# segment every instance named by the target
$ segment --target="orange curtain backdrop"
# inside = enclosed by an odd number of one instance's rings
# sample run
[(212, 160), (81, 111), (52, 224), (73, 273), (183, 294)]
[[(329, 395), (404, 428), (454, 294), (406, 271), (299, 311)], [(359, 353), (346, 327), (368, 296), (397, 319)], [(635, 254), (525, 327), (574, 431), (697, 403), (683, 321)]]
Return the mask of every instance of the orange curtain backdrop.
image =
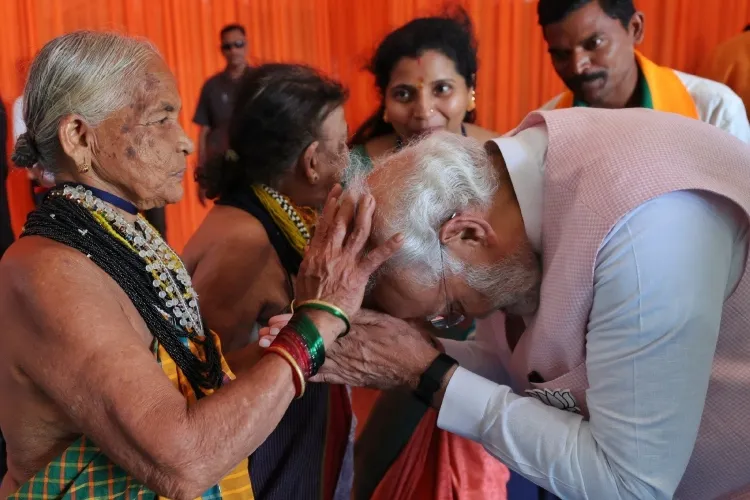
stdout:
[[(432, 0), (3, 0), (0, 5), (3, 27), (0, 31), (0, 93), (10, 114), (12, 103), (21, 92), (24, 69), (33, 55), (48, 40), (67, 31), (82, 29), (115, 30), (147, 37), (157, 45), (178, 78), (183, 104), (182, 123), (194, 138), (198, 129), (190, 122), (203, 80), (223, 67), (218, 45), (218, 31), (226, 23), (239, 22), (247, 26), (252, 62), (277, 61), (302, 62), (313, 65), (343, 81), (352, 91), (346, 112), (352, 129), (373, 110), (378, 99), (370, 77), (360, 70), (380, 38), (390, 30), (415, 17), (439, 12), (441, 3)], [(477, 89), (479, 123), (502, 133), (516, 125), (525, 115), (563, 89), (553, 70), (536, 19), (534, 0), (463, 0), (475, 23), (479, 46), (480, 67)], [(690, 72), (696, 70), (708, 51), (719, 42), (739, 32), (750, 19), (750, 3), (746, 0), (721, 0), (721, 4), (691, 0), (635, 0), (638, 7), (646, 13), (646, 38), (641, 50), (659, 63)], [(185, 200), (167, 209), (168, 238), (179, 252), (204, 216), (207, 209), (199, 204), (192, 178), (185, 178)], [(32, 204), (25, 172), (15, 169), (8, 180), (9, 198), (14, 227), (18, 233)]]

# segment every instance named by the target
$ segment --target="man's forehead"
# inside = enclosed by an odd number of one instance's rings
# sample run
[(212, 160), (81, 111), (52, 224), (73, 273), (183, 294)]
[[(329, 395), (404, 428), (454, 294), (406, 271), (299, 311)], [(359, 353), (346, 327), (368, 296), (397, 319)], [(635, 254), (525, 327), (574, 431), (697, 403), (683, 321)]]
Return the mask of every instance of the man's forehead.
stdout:
[(604, 33), (609, 32), (618, 25), (622, 27), (619, 21), (608, 16), (602, 9), (597, 1), (593, 1), (588, 4), (571, 13), (563, 20), (558, 23), (552, 24), (548, 26), (544, 29), (545, 36), (549, 41), (573, 43), (579, 43), (598, 33)]
[(245, 38), (245, 35), (238, 29), (235, 29), (228, 31), (222, 35), (222, 39), (225, 40), (230, 40), (241, 39)]

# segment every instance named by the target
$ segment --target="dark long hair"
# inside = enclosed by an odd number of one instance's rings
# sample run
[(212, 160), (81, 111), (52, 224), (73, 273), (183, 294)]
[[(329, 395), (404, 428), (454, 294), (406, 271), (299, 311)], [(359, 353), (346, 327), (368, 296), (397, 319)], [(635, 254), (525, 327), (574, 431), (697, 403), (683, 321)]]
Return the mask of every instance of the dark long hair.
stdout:
[[(476, 86), (476, 73), (478, 68), (477, 53), (477, 46), (470, 17), (464, 9), (459, 8), (442, 16), (421, 18), (416, 19), (406, 24), (387, 35), (378, 46), (373, 57), (366, 68), (374, 77), (376, 86), (380, 92), (381, 102), (378, 108), (357, 130), (351, 140), (350, 145), (363, 144), (376, 137), (394, 132), (394, 128), (383, 120), (385, 105), (385, 94), (394, 68), (402, 58), (418, 58), (425, 52), (431, 50), (438, 51), (453, 61), (459, 74), (465, 79), (467, 86)], [(473, 123), (476, 118), (476, 111), (466, 112), (465, 122)]]
[(221, 155), (209, 160), (196, 172), (196, 179), (205, 190), (207, 198), (214, 199), (238, 189), (248, 189), (252, 184), (261, 183), (272, 186), (289, 171), (307, 147), (318, 138), (320, 127), (330, 113), (346, 101), (347, 92), (340, 83), (324, 76), (312, 68), (303, 65), (272, 63), (254, 68), (241, 84), (228, 130), (230, 154)]

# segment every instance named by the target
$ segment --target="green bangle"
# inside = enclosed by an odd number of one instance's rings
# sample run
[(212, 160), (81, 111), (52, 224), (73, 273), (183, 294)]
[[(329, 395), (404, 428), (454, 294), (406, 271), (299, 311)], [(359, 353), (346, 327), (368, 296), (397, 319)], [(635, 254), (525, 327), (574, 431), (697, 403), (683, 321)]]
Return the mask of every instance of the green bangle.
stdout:
[(337, 337), (341, 338), (345, 336), (350, 332), (351, 324), (348, 315), (341, 309), (331, 304), (321, 301), (314, 300), (312, 301), (305, 301), (295, 306), (296, 310), (299, 311), (305, 308), (318, 310), (326, 312), (336, 317), (344, 322), (346, 328), (344, 332)]
[(312, 370), (313, 374), (317, 372), (323, 364), (325, 360), (325, 346), (322, 337), (313, 321), (307, 315), (298, 313), (294, 315), (289, 325), (301, 337), (308, 349), (312, 363)]

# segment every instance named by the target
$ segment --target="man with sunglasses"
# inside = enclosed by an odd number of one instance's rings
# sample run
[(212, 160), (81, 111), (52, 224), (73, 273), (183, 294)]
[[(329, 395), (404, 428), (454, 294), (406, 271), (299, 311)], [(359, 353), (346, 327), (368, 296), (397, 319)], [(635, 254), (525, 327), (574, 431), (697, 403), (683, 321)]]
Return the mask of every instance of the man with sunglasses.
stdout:
[(247, 61), (247, 43), (245, 27), (238, 24), (231, 24), (224, 27), (220, 33), (220, 49), (227, 63), (225, 69), (208, 79), (203, 86), (193, 120), (200, 128), (198, 147), (198, 164), (199, 168), (210, 158), (218, 154), (222, 154), (226, 148), (227, 136), (227, 130), (234, 105), (235, 97), (239, 82), (249, 71), (250, 67)]

